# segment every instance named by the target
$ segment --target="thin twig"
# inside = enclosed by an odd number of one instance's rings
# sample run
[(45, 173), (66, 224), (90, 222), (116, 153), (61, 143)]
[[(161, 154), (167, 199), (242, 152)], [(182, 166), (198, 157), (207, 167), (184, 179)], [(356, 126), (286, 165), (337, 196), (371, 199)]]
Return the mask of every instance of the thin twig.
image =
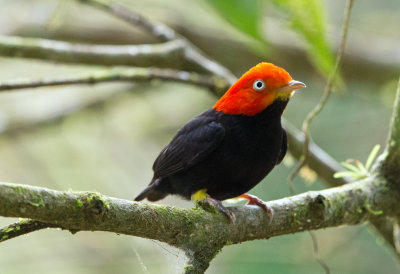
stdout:
[(349, 27), (351, 11), (353, 3), (353, 0), (348, 0), (346, 6), (343, 26), (342, 31), (341, 40), (336, 59), (334, 67), (327, 81), (324, 91), (324, 93), (320, 101), (315, 107), (307, 116), (302, 125), (302, 130), (305, 136), (305, 139), (302, 159), (295, 170), (293, 171), (289, 177), (289, 182), (293, 181), (294, 177), (297, 175), (301, 168), (307, 164), (309, 155), (309, 146), (311, 137), (310, 136), (309, 127), (312, 121), (321, 111), (324, 107), (329, 97), (336, 78), (337, 73), (343, 57), (347, 40), (347, 36)]
[(146, 68), (137, 68), (115, 67), (114, 68), (71, 76), (65, 76), (56, 78), (38, 79), (39, 80), (24, 79), (0, 82), (0, 91), (20, 90), (20, 89), (44, 87), (49, 86), (71, 85), (80, 84), (93, 84), (107, 82), (125, 81), (128, 82), (147, 82), (156, 79), (167, 81), (172, 81), (191, 84), (209, 89), (213, 92), (219, 94), (226, 90), (229, 85), (224, 79), (216, 76), (206, 76), (191, 72), (181, 71), (170, 69)]
[[(353, 4), (353, 0), (348, 0), (345, 12), (343, 27), (342, 31), (341, 40), (334, 67), (327, 81), (325, 88), (324, 93), (319, 103), (315, 107), (307, 116), (303, 123), (302, 128), (305, 137), (304, 140), (303, 152), (300, 158), (300, 162), (294, 171), (290, 175), (288, 178), (288, 182), (290, 190), (293, 196), (296, 192), (293, 184), (293, 180), (300, 170), (308, 163), (310, 155), (309, 151), (310, 141), (311, 137), (310, 136), (309, 127), (312, 121), (322, 110), (326, 104), (331, 92), (340, 65), (343, 57), (346, 43), (349, 26), (351, 10)], [(309, 234), (312, 240), (313, 244), (313, 252), (314, 256), (317, 261), (324, 269), (326, 274), (330, 274), (330, 269), (319, 253), (317, 237), (313, 231), (309, 231)]]
[(314, 257), (324, 270), (326, 274), (330, 274), (330, 269), (326, 262), (325, 261), (321, 256), (319, 252), (318, 241), (317, 237), (314, 231), (308, 231), (309, 234), (312, 240), (313, 246), (313, 255)]

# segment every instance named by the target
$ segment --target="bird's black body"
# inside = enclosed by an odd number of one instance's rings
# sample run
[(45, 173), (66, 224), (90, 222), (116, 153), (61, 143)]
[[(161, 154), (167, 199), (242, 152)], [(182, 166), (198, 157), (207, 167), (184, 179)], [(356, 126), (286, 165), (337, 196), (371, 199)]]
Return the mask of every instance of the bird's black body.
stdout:
[(287, 146), (286, 134), (281, 125), (281, 115), (286, 106), (288, 101), (277, 100), (261, 112), (253, 116), (237, 115), (229, 115), (214, 109), (207, 110), (194, 118), (181, 128), (171, 142), (163, 149), (153, 165), (154, 176), (150, 184), (135, 200), (139, 201), (146, 198), (152, 202), (163, 198), (169, 194), (177, 194), (189, 199), (192, 194), (202, 189), (206, 189), (208, 194), (214, 199), (221, 200), (236, 197), (248, 191), (261, 181), (273, 168), (277, 164), (279, 164), (285, 155)]

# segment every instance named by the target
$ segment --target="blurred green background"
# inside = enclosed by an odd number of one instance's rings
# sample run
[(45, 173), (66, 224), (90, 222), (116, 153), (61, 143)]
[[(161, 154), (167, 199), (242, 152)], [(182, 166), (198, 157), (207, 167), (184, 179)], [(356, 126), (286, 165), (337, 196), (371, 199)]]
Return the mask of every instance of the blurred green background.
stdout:
[[(59, 190), (89, 190), (124, 199), (131, 199), (147, 185), (152, 176), (151, 166), (155, 158), (181, 125), (192, 117), (213, 105), (217, 99), (205, 90), (188, 85), (154, 81), (143, 84), (120, 83), (85, 86), (47, 88), (0, 94), (0, 180), (46, 187)], [(298, 6), (289, 1), (226, 1), (150, 0), (126, 1), (120, 2), (153, 19), (166, 22), (239, 76), (250, 67), (261, 61), (271, 61), (287, 69), (295, 79), (307, 83), (307, 89), (298, 92), (289, 104), (284, 116), (298, 127), (306, 115), (319, 100), (325, 83), (324, 78), (334, 58), (328, 49), (338, 44), (345, 1), (298, 1)], [(364, 161), (374, 145), (385, 143), (400, 64), (400, 2), (396, 0), (381, 1), (365, 0), (356, 2), (353, 8), (347, 51), (342, 71), (344, 86), (333, 94), (326, 107), (311, 126), (315, 142), (340, 162), (351, 157)], [(79, 232), (75, 236), (65, 231), (49, 229), (0, 243), (0, 273), (180, 273), (185, 262), (184, 253), (156, 241), (100, 232)], [(108, 15), (73, 1), (17, 0), (0, 0), (0, 34), (108, 44), (134, 44), (155, 41), (149, 37)], [(225, 247), (212, 263), (207, 273), (324, 273), (313, 257), (311, 238), (306, 232)], [(399, 273), (400, 268), (390, 251), (366, 225), (352, 227), (341, 227), (317, 231), (320, 253), (330, 267), (332, 273)], [(68, 75), (99, 69), (94, 66), (72, 65), (0, 57), (0, 81), (19, 78), (34, 78)], [(250, 192), (266, 200), (276, 199), (291, 195), (285, 180), (293, 168), (286, 159), (286, 165), (280, 165), (260, 184)], [(321, 182), (306, 183), (298, 177), (294, 183), (299, 192), (325, 188)], [(193, 205), (176, 197), (169, 197), (160, 203), (188, 207)], [(1, 226), (12, 223), (16, 219), (0, 218)], [(72, 112), (68, 116), (57, 118), (61, 112)], [(45, 123), (35, 123), (43, 120), (51, 120)]]

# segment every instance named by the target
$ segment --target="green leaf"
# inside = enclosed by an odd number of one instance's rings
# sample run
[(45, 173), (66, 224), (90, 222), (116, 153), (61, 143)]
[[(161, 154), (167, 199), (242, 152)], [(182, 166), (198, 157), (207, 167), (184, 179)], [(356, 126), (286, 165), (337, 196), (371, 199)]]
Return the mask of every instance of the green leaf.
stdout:
[(372, 150), (367, 159), (365, 166), (366, 169), (369, 170), (373, 163), (380, 149), (380, 145), (378, 144), (374, 146)]
[(336, 178), (349, 177), (353, 180), (357, 180), (362, 179), (367, 177), (368, 176), (364, 173), (358, 173), (350, 171), (345, 171), (341, 172), (338, 172), (334, 173), (333, 177)]
[(260, 25), (262, 17), (262, 0), (229, 0), (231, 1), (223, 0), (207, 0), (208, 3), (227, 21), (236, 28), (258, 40), (263, 40), (263, 39), (260, 33)]
[(349, 171), (344, 171), (342, 172), (338, 172), (334, 173), (333, 177), (336, 178), (349, 177), (353, 177), (356, 173)]
[(358, 173), (361, 171), (355, 166), (349, 163), (345, 162), (341, 162), (340, 164), (345, 168), (348, 170)]
[(307, 51), (310, 58), (316, 67), (326, 76), (333, 70), (334, 64), (334, 57), (326, 37), (326, 30), (327, 26), (326, 15), (323, 4), (323, 1), (317, 0), (272, 0), (277, 6), (279, 8), (288, 14), (288, 20), (291, 22), (290, 27), (297, 32), (302, 35), (309, 44)]

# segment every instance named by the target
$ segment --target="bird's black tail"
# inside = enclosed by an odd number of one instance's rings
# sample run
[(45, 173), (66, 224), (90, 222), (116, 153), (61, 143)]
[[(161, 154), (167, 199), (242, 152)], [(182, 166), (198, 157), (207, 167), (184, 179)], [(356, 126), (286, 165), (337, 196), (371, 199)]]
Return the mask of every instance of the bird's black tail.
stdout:
[(136, 201), (140, 201), (146, 198), (150, 201), (157, 201), (164, 198), (164, 197), (168, 195), (168, 193), (161, 191), (158, 189), (156, 188), (158, 187), (161, 180), (160, 179), (156, 179), (155, 181), (150, 183), (150, 185), (139, 194), (134, 200)]

